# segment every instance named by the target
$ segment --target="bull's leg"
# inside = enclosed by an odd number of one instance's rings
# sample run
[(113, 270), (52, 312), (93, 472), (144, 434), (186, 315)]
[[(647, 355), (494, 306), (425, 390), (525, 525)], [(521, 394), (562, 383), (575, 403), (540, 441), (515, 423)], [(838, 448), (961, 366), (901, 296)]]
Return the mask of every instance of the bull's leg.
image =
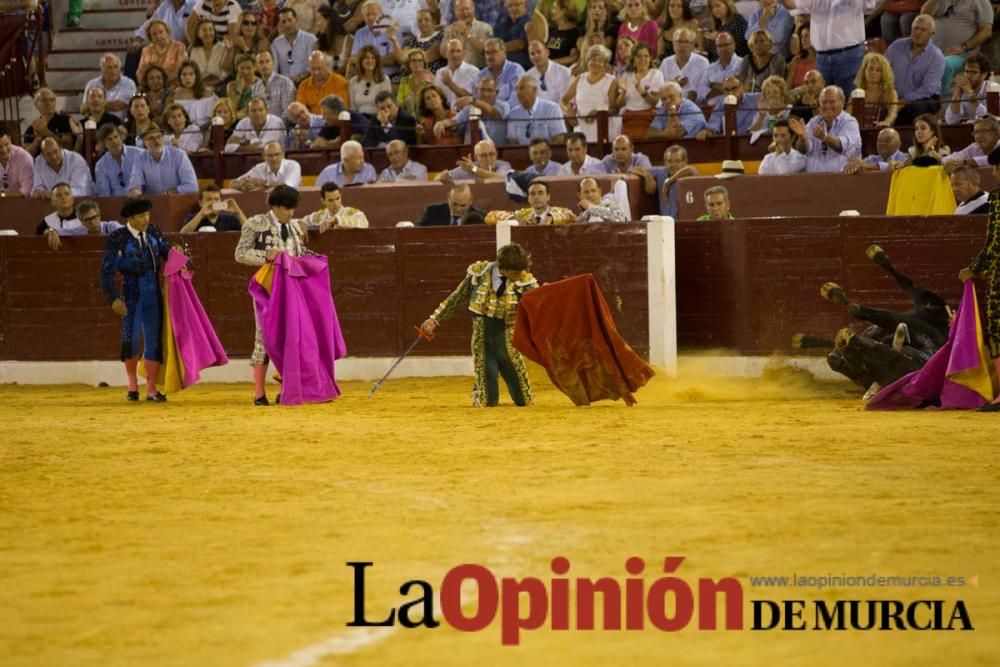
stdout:
[(867, 248), (866, 253), (869, 258), (894, 278), (900, 288), (907, 292), (914, 304), (916, 316), (923, 320), (928, 324), (947, 334), (948, 318), (945, 301), (937, 294), (916, 283), (910, 278), (896, 269), (882, 248), (877, 245), (872, 245)]

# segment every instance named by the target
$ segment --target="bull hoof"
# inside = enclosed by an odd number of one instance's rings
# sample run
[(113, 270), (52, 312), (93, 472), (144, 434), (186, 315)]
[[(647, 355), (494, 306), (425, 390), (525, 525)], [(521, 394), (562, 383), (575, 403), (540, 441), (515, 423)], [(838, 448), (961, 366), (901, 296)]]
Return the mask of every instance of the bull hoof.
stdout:
[(887, 254), (884, 251), (881, 247), (873, 244), (866, 249), (866, 254), (870, 260), (871, 260), (883, 269), (891, 273), (893, 268)]
[(827, 282), (821, 287), (820, 292), (821, 297), (835, 304), (843, 306), (847, 306), (849, 303), (843, 288), (832, 282)]
[(850, 328), (844, 328), (839, 330), (835, 339), (835, 348), (838, 350), (843, 350), (853, 338), (855, 334)]
[(881, 247), (875, 244), (869, 245), (866, 250), (866, 256), (871, 260), (875, 261), (877, 256), (881, 255), (885, 255), (885, 253)]
[(874, 381), (869, 387), (863, 396), (863, 400), (867, 401), (872, 399), (882, 388), (880, 384)]

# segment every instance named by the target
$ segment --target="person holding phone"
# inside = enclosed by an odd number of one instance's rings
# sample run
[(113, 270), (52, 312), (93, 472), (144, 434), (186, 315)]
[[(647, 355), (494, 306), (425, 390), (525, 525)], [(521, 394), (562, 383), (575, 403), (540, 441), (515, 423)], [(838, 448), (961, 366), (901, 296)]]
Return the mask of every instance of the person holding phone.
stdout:
[(199, 209), (197, 213), (190, 217), (180, 231), (182, 233), (225, 231), (239, 231), (246, 220), (246, 216), (235, 201), (231, 198), (223, 201), (219, 187), (212, 183), (203, 187), (199, 192)]

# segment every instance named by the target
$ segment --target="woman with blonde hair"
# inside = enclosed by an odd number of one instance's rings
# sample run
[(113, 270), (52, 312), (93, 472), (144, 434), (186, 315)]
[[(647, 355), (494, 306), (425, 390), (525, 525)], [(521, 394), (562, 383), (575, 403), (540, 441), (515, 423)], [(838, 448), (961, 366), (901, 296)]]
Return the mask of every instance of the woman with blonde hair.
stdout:
[[(589, 142), (597, 142), (597, 111), (606, 110), (612, 116), (617, 113), (618, 86), (614, 76), (607, 71), (611, 60), (611, 53), (605, 46), (591, 46), (587, 53), (587, 71), (579, 75), (572, 80), (560, 101), (560, 105), (567, 119), (576, 122), (576, 130), (584, 134)], [(620, 119), (610, 118), (609, 123), (609, 136), (616, 136), (620, 127)]]
[[(625, 0), (624, 7), (624, 16), (617, 36), (619, 40), (625, 37), (631, 38), (638, 43), (644, 43), (650, 48), (651, 52), (657, 52), (659, 47), (659, 38), (660, 30), (656, 20), (650, 18), (644, 0)], [(622, 66), (628, 61), (619, 59), (616, 64)]]
[[(213, 129), (217, 118), (221, 121), (221, 126), (223, 129), (223, 136), (221, 149), (230, 138), (238, 121), (237, 115), (231, 100), (227, 98), (221, 98), (216, 103), (212, 110), (213, 118)], [(211, 149), (212, 127), (204, 135), (202, 149)]]
[[(855, 87), (865, 91), (865, 109), (863, 119), (859, 119), (861, 127), (891, 127), (895, 122), (899, 109), (899, 98), (894, 86), (894, 73), (888, 60), (880, 54), (870, 51), (864, 56), (855, 80)], [(847, 108), (848, 113), (852, 113), (852, 108)]]
[(760, 92), (762, 84), (766, 79), (774, 75), (784, 78), (786, 74), (786, 63), (784, 57), (773, 52), (774, 41), (769, 32), (765, 30), (756, 30), (751, 34), (748, 42), (750, 49), (751, 55), (744, 59), (737, 76), (742, 81), (744, 92)]
[(264, 36), (258, 16), (245, 10), (241, 15), (238, 25), (238, 30), (235, 35), (227, 34), (225, 41), (226, 46), (231, 49), (234, 55), (244, 54), (252, 57), (263, 51), (269, 51), (270, 41)]
[(776, 121), (787, 119), (792, 108), (792, 99), (785, 79), (779, 76), (773, 75), (764, 80), (761, 86), (761, 93), (757, 106), (758, 111), (750, 129), (751, 133), (762, 131), (770, 134)]
[(142, 50), (136, 74), (138, 80), (142, 80), (148, 67), (155, 64), (162, 68), (167, 74), (169, 86), (177, 83), (180, 66), (187, 58), (187, 51), (183, 43), (173, 39), (171, 29), (163, 20), (153, 19), (146, 24), (147, 35), (150, 41)]

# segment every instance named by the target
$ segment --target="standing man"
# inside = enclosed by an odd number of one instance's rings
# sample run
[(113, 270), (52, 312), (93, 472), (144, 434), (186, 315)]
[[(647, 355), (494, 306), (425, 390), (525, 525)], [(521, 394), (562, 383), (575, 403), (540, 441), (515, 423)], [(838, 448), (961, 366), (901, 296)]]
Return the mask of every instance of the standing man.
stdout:
[(706, 57), (694, 52), (695, 42), (695, 34), (690, 30), (683, 28), (676, 31), (673, 36), (674, 54), (664, 59), (660, 67), (665, 82), (674, 81), (682, 88), (684, 97), (693, 101), (697, 99), (699, 91), (702, 87), (702, 79), (709, 66), (709, 62)]
[(718, 57), (717, 61), (710, 64), (703, 74), (699, 91), (699, 99), (709, 103), (721, 103), (722, 99), (716, 99), (723, 95), (723, 81), (730, 77), (737, 77), (742, 65), (743, 59), (735, 54), (735, 40), (729, 32), (719, 32), (716, 36), (715, 41)]
[(797, 136), (797, 149), (806, 155), (806, 172), (811, 173), (838, 173), (843, 171), (851, 157), (860, 156), (861, 140), (858, 121), (843, 110), (845, 101), (843, 92), (838, 86), (828, 86), (820, 93), (820, 115), (812, 118), (807, 125), (799, 117), (789, 116), (788, 125)]
[(503, 40), (496, 38), (491, 38), (486, 41), (484, 50), (486, 66), (479, 72), (479, 79), (490, 77), (496, 81), (498, 91), (497, 99), (506, 102), (512, 106), (517, 103), (516, 90), (516, 85), (524, 73), (524, 69), (518, 64), (506, 58), (506, 46)]
[(545, 139), (552, 143), (563, 143), (567, 131), (561, 108), (557, 103), (538, 98), (538, 80), (526, 75), (520, 78), (516, 87), (516, 95), (519, 105), (512, 109), (508, 117), (508, 143), (526, 146), (533, 140), (539, 138)]
[(827, 83), (838, 86), (848, 95), (853, 89), (855, 79), (864, 55), (865, 27), (864, 16), (875, 8), (876, 0), (796, 0), (800, 13), (810, 15), (810, 41), (817, 54), (817, 68)]
[(476, 18), (474, 0), (454, 0), (454, 7), (455, 19), (446, 29), (446, 37), (458, 40), (464, 44), (465, 54), (465, 61), (481, 70), (486, 64), (484, 53), (486, 41), (493, 36), (493, 25)]
[(885, 52), (885, 56), (889, 61), (893, 71), (896, 90), (901, 101), (906, 103), (898, 112), (896, 123), (900, 125), (911, 125), (916, 116), (925, 113), (937, 113), (940, 107), (941, 93), (941, 82), (945, 67), (945, 59), (940, 49), (930, 41), (935, 31), (934, 18), (922, 13), (914, 19), (909, 37), (895, 40)]
[(550, 51), (543, 43), (537, 40), (530, 41), (528, 52), (534, 66), (525, 73), (537, 80), (539, 85), (539, 97), (552, 102), (558, 104), (569, 86), (572, 76), (570, 69), (562, 64), (552, 61), (549, 56)]

